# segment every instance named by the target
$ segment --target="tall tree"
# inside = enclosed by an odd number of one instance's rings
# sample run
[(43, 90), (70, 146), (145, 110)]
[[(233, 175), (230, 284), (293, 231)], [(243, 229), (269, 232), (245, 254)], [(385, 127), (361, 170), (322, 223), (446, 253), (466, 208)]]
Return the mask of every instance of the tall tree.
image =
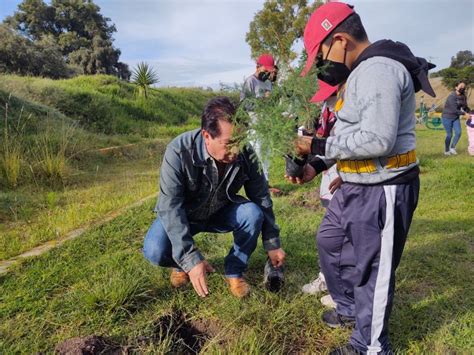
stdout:
[(46, 5), (42, 0), (25, 0), (19, 4), (16, 12), (12, 16), (8, 16), (4, 21), (6, 25), (18, 31), (22, 35), (32, 40), (39, 40), (42, 36), (52, 34), (57, 35), (61, 29), (55, 28), (55, 17), (56, 15), (54, 7)]
[(322, 2), (316, 0), (313, 4), (309, 5), (307, 0), (266, 0), (263, 6), (263, 9), (256, 13), (250, 25), (249, 31), (246, 35), (246, 40), (251, 48), (252, 57), (256, 58), (259, 54), (266, 53), (270, 53), (277, 59), (280, 68), (284, 70), (289, 67), (290, 62), (295, 59), (297, 55), (292, 48), (295, 42), (303, 36), (304, 28), (310, 15)]
[(38, 41), (47, 36), (53, 37), (67, 63), (77, 68), (81, 73), (88, 74), (102, 73), (116, 75), (128, 80), (130, 73), (126, 64), (119, 62), (120, 50), (113, 46), (113, 35), (116, 31), (115, 25), (110, 23), (111, 19), (100, 14), (100, 8), (91, 0), (52, 0), (50, 6), (41, 0), (25, 0), (19, 4), (18, 9), (13, 16), (7, 17), (5, 23), (22, 35), (34, 41)]
[(456, 55), (456, 56), (451, 58), (451, 63), (450, 68), (462, 69), (468, 66), (473, 66), (474, 64), (474, 57), (473, 53), (469, 50), (462, 50), (464, 51), (459, 51)]
[(467, 85), (468, 89), (474, 87), (474, 57), (473, 53), (469, 50), (461, 50), (456, 55), (451, 58), (451, 63), (450, 67), (446, 68), (434, 73), (433, 77), (442, 77), (442, 81), (445, 86), (449, 89), (453, 89), (456, 83), (460, 81), (464, 81)]
[(16, 33), (8, 27), (0, 24), (0, 72), (8, 73), (56, 78), (69, 77), (72, 69), (68, 67), (53, 37), (51, 36), (43, 36), (39, 41), (33, 41)]

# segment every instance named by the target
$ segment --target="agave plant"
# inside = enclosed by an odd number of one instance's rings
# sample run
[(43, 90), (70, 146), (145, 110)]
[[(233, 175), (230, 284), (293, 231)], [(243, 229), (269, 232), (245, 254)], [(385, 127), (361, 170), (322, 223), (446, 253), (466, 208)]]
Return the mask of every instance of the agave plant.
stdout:
[(155, 84), (159, 82), (158, 76), (156, 72), (151, 66), (144, 62), (140, 62), (132, 72), (132, 82), (137, 85), (140, 91), (145, 97), (147, 100), (148, 96), (148, 90), (149, 86)]

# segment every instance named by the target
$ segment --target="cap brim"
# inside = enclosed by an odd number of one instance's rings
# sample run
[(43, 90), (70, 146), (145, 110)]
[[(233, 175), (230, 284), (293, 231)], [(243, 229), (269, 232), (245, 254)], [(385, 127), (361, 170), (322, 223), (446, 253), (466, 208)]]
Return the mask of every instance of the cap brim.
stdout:
[(306, 64), (300, 75), (302, 76), (306, 76), (307, 74), (311, 69), (313, 65), (319, 51), (320, 45), (319, 43), (308, 56), (306, 63)]
[(318, 80), (319, 89), (318, 90), (314, 96), (310, 99), (310, 102), (321, 102), (326, 100), (337, 91), (338, 86), (332, 86), (325, 82), (320, 80)]

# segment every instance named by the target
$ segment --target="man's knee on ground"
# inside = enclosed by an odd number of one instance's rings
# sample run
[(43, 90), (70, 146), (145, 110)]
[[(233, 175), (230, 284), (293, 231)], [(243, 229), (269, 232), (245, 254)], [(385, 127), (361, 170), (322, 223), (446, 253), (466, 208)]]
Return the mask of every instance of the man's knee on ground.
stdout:
[(170, 255), (166, 255), (171, 252), (167, 248), (166, 243), (160, 243), (160, 239), (167, 238), (161, 234), (164, 234), (164, 229), (157, 219), (148, 232), (144, 240), (143, 253), (145, 258), (150, 262), (155, 265), (164, 266), (168, 266), (167, 264), (170, 258)]

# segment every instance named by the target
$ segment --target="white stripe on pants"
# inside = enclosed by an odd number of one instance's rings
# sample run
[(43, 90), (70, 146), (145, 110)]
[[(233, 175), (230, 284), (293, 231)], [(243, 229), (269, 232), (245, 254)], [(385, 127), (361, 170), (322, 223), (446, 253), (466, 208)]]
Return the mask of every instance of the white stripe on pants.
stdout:
[(394, 243), (394, 212), (396, 200), (396, 185), (388, 185), (384, 187), (386, 206), (385, 224), (381, 234), (381, 246), (379, 264), (377, 277), (374, 292), (371, 333), (371, 344), (369, 345), (367, 354), (371, 355), (376, 354), (382, 350), (379, 340), (384, 324), (384, 320), (386, 313), (386, 309), (388, 302), (388, 296), (392, 271), (393, 241)]

